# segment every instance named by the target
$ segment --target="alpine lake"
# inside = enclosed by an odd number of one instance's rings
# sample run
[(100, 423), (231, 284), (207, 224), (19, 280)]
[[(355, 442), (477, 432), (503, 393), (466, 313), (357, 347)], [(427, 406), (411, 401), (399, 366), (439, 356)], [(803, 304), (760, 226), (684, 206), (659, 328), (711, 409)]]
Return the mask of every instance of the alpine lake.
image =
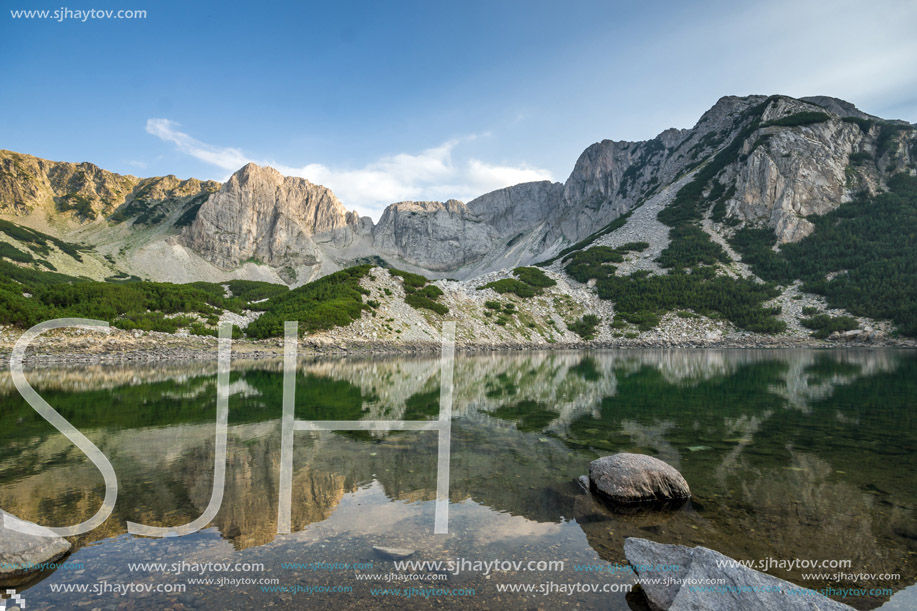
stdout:
[[(214, 481), (217, 364), (213, 362), (27, 368), (26, 378), (42, 397), (109, 457), (120, 484), (114, 512), (98, 529), (73, 538), (71, 555), (17, 587), (29, 609), (353, 609), (358, 608), (641, 609), (622, 549), (626, 537), (711, 548), (738, 560), (849, 560), (844, 572), (873, 575), (849, 580), (811, 576), (836, 570), (775, 567), (769, 573), (807, 588), (888, 588), (894, 595), (856, 595), (838, 599), (859, 609), (917, 609), (917, 351), (887, 350), (674, 350), (502, 353), (455, 356), (450, 445), (447, 534), (434, 533), (440, 446), (435, 430), (295, 432), (293, 447), (291, 534), (278, 534), (283, 386), (282, 361), (232, 361), (225, 489), (219, 512), (206, 528), (182, 537), (151, 538), (128, 535), (126, 522), (169, 527), (197, 520), (210, 502)], [(0, 509), (45, 526), (68, 526), (90, 518), (101, 505), (106, 490), (99, 469), (18, 395), (8, 370), (0, 376)], [(296, 420), (437, 420), (440, 412), (440, 358), (389, 357), (300, 359), (296, 376)], [(676, 511), (614, 512), (580, 483), (593, 459), (618, 452), (644, 453), (661, 459), (680, 470), (692, 489), (693, 499)], [(453, 561), (451, 566), (402, 569), (375, 547), (400, 548), (416, 562)]]

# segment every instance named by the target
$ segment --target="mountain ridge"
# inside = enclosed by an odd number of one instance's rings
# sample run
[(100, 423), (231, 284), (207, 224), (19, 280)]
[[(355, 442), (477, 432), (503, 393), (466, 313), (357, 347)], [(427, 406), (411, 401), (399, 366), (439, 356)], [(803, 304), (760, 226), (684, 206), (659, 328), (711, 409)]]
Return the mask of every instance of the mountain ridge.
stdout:
[(387, 207), (378, 223), (347, 210), (328, 188), (249, 163), (221, 185), (171, 177), (144, 179), (114, 175), (89, 164), (61, 164), (0, 152), (0, 322), (13, 325), (11, 340), (17, 328), (60, 316), (103, 319), (129, 335), (116, 341), (134, 351), (145, 333), (158, 331), (154, 345), (194, 346), (188, 335), (215, 335), (218, 321), (231, 321), (257, 354), (270, 354), (286, 320), (298, 320), (312, 350), (433, 350), (444, 319), (456, 320), (463, 349), (536, 348), (583, 346), (695, 346), (916, 345), (917, 296), (917, 129), (910, 123), (873, 118), (840, 99), (777, 96), (725, 96), (703, 114), (692, 129), (670, 129), (642, 143), (602, 140), (585, 149), (565, 183), (529, 182), (494, 191), (468, 202), (398, 202)]
[[(745, 162), (726, 169), (724, 175), (737, 189), (732, 199), (726, 202), (726, 216), (774, 228), (779, 242), (797, 241), (812, 231), (806, 215), (822, 214), (851, 199), (855, 189), (876, 193), (891, 172), (877, 167), (889, 160), (876, 158), (877, 171), (860, 171), (859, 185), (849, 185), (849, 155), (878, 148), (879, 125), (907, 125), (870, 116), (844, 100), (820, 96), (796, 99), (785, 96), (723, 96), (689, 129), (666, 129), (653, 139), (637, 142), (602, 140), (584, 149), (566, 181), (522, 183), (487, 193), (469, 202), (397, 202), (387, 206), (377, 223), (345, 208), (331, 190), (301, 178), (283, 176), (273, 168), (247, 164), (222, 184), (168, 176), (143, 179), (112, 173), (87, 163), (52, 162), (8, 151), (0, 152), (0, 214), (10, 218), (46, 216), (40, 227), (93, 240), (85, 224), (125, 224), (132, 229), (172, 222), (152, 240), (124, 239), (128, 246), (109, 253), (130, 273), (151, 271), (145, 260), (187, 250), (184, 259), (201, 260), (225, 274), (247, 267), (240, 275), (249, 276), (251, 265), (266, 267), (253, 276), (296, 285), (344, 267), (350, 262), (376, 256), (405, 268), (438, 276), (467, 277), (550, 258), (631, 210), (682, 174), (699, 166), (736, 137), (741, 114), (763, 104), (759, 139), (745, 152)], [(768, 123), (806, 112), (826, 114), (827, 120), (809, 125), (806, 134)], [(906, 168), (914, 161), (906, 146), (894, 171)]]
[[(917, 266), (912, 209), (917, 203), (917, 129), (907, 122), (881, 120), (840, 99), (821, 97), (723, 96), (689, 129), (667, 129), (651, 140), (636, 142), (602, 140), (584, 149), (566, 182), (528, 182), (487, 193), (469, 202), (397, 202), (387, 207), (377, 223), (346, 208), (328, 188), (249, 163), (221, 185), (171, 177), (141, 179), (111, 174), (89, 164), (61, 164), (8, 152), (0, 152), (0, 264), (12, 277), (0, 281), (12, 312), (37, 312), (28, 301), (36, 290), (48, 314), (66, 302), (72, 315), (96, 311), (82, 285), (71, 291), (45, 289), (40, 277), (50, 269), (68, 275), (48, 277), (51, 284), (83, 283), (80, 277), (129, 284), (142, 279), (195, 284), (138, 287), (137, 292), (97, 288), (111, 299), (114, 324), (212, 333), (218, 309), (244, 327), (268, 311), (252, 328), (253, 338), (276, 332), (278, 318), (287, 315), (347, 328), (349, 333), (396, 342), (428, 341), (442, 316), (454, 316), (474, 329), (473, 338), (503, 345), (521, 342), (570, 345), (576, 337), (601, 342), (743, 341), (747, 337), (795, 337), (892, 337), (895, 332), (917, 334)], [(191, 318), (170, 320), (162, 304), (184, 299), (196, 308)], [(418, 308), (426, 318), (425, 332), (417, 336), (391, 326), (415, 320)], [(300, 287), (286, 296), (250, 280)], [(397, 283), (381, 283), (372, 266), (389, 268)], [(121, 299), (150, 304), (146, 309), (122, 309)], [(342, 300), (334, 308), (312, 301), (320, 295)], [(222, 297), (240, 290), (250, 298)], [(342, 338), (335, 330), (316, 332)], [(877, 304), (862, 295), (881, 296)]]

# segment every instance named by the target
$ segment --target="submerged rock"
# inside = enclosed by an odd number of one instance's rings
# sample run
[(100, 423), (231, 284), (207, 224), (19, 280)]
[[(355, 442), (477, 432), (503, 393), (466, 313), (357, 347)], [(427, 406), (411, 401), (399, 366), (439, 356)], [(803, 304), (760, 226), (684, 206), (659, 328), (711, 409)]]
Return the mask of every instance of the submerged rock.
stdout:
[(32, 531), (28, 534), (7, 528), (4, 523), (5, 512), (0, 511), (0, 585), (14, 585), (22, 581), (23, 577), (44, 570), (42, 564), (52, 562), (60, 558), (70, 550), (71, 544), (61, 537), (54, 535), (46, 528), (29, 522), (21, 521)]
[(619, 528), (647, 529), (661, 525), (680, 515), (689, 507), (683, 500), (660, 503), (622, 504), (610, 503), (592, 493), (578, 496), (574, 499), (574, 509), (573, 514), (578, 524), (601, 523), (608, 525), (611, 521)]
[(681, 474), (674, 468), (661, 460), (641, 454), (620, 453), (597, 459), (590, 464), (589, 477), (592, 488), (616, 503), (626, 504), (631, 503), (676, 501), (688, 499), (691, 495), (690, 488)]
[(399, 548), (379, 546), (373, 546), (373, 550), (384, 557), (391, 559), (398, 560), (410, 557), (417, 551), (405, 548)]
[[(651, 608), (666, 611), (683, 611), (705, 609), (716, 609), (720, 611), (789, 611), (793, 610), (820, 611), (852, 611), (852, 607), (830, 599), (812, 590), (800, 587), (786, 581), (738, 564), (732, 565), (732, 559), (713, 550), (700, 546), (692, 548), (679, 545), (662, 544), (639, 538), (626, 538), (624, 545), (625, 557), (636, 573), (642, 589)], [(722, 584), (691, 588), (690, 583), (711, 584), (715, 582), (706, 580), (723, 580)], [(667, 566), (666, 572), (661, 572), (660, 565)]]

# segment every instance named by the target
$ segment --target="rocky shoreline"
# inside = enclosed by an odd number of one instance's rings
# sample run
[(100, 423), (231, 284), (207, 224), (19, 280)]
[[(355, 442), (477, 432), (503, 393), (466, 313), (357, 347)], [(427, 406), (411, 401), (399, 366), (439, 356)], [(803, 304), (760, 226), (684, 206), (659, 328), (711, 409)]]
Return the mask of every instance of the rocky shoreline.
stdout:
[[(110, 364), (217, 360), (217, 342), (216, 338), (180, 336), (161, 333), (148, 333), (138, 337), (122, 332), (114, 332), (112, 336), (93, 341), (84, 336), (74, 336), (69, 333), (40, 338), (27, 353), (23, 363), (30, 365), (83, 364)], [(469, 354), (532, 351), (659, 349), (818, 349), (853, 348), (859, 349), (917, 348), (917, 340), (904, 338), (862, 341), (856, 338), (820, 340), (809, 338), (749, 334), (745, 337), (714, 340), (699, 338), (671, 339), (641, 338), (604, 341), (559, 342), (552, 344), (529, 342), (478, 342), (456, 341), (456, 352)], [(299, 353), (300, 357), (329, 356), (435, 355), (441, 351), (441, 343), (432, 341), (394, 342), (374, 340), (342, 340), (334, 342), (305, 338), (300, 341)], [(233, 340), (233, 359), (258, 360), (278, 359), (283, 357), (283, 339), (259, 340)], [(8, 336), (0, 339), (0, 359), (8, 363), (13, 343)]]

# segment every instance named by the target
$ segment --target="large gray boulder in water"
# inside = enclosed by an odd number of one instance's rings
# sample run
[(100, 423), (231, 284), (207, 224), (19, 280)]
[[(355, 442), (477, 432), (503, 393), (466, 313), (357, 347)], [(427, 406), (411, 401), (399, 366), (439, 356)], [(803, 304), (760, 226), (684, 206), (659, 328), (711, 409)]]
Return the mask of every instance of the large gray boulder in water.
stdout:
[[(723, 554), (701, 546), (691, 548), (679, 545), (662, 544), (639, 538), (626, 538), (624, 546), (625, 557), (634, 570), (651, 608), (666, 611), (694, 611), (712, 609), (719, 611), (853, 611), (851, 607), (828, 598), (819, 593), (741, 565)], [(719, 584), (709, 580), (723, 580)]]
[[(4, 523), (4, 516), (8, 515), (0, 510), (0, 585), (16, 585), (26, 576), (44, 569), (43, 564), (53, 562), (60, 558), (70, 550), (71, 544), (66, 540), (50, 533), (48, 529), (32, 523), (22, 521), (32, 533), (28, 534), (7, 528)], [(51, 536), (39, 536), (40, 532)]]
[(620, 453), (597, 459), (590, 464), (589, 474), (590, 484), (593, 489), (616, 503), (668, 502), (688, 499), (691, 495), (690, 488), (681, 474), (674, 468), (661, 460), (641, 454)]

